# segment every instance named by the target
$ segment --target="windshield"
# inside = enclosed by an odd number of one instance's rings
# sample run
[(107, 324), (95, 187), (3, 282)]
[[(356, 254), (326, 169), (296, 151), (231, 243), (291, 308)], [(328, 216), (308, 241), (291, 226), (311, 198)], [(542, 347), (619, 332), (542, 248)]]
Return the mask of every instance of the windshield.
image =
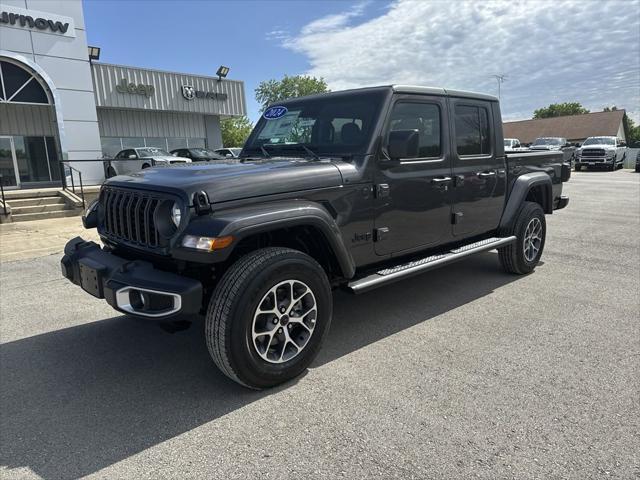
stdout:
[(586, 139), (583, 145), (615, 145), (615, 139), (611, 137), (591, 137)]
[(148, 147), (146, 148), (140, 148), (136, 149), (137, 152), (140, 157), (144, 158), (156, 156), (172, 156), (171, 154), (159, 148)]
[(193, 156), (197, 157), (210, 158), (220, 158), (220, 155), (211, 150), (207, 149), (199, 148), (192, 148), (190, 150)]
[(534, 141), (533, 145), (563, 145), (564, 143), (563, 139), (559, 138), (549, 138), (543, 137), (545, 138), (539, 138)]
[(268, 108), (256, 126), (244, 147), (243, 156), (258, 154), (262, 156), (292, 154), (298, 156), (312, 156), (309, 151), (316, 155), (351, 155), (364, 152), (368, 145), (386, 92), (380, 91), (353, 93), (342, 95), (332, 95), (286, 102), (283, 106)]
[[(506, 147), (510, 147), (512, 144), (512, 140), (510, 139), (504, 139), (504, 146)], [(514, 141), (513, 143), (515, 143)]]

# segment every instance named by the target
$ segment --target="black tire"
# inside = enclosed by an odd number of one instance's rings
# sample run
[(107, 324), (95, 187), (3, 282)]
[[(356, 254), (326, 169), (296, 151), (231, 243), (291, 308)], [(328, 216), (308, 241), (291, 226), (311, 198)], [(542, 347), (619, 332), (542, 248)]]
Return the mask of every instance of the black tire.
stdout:
[[(215, 364), (228, 377), (244, 386), (256, 389), (269, 388), (293, 379), (305, 371), (316, 356), (329, 329), (332, 315), (332, 297), (330, 284), (322, 267), (311, 257), (299, 251), (287, 248), (271, 247), (254, 251), (242, 257), (231, 266), (219, 281), (211, 297), (206, 317), (205, 335), (208, 349)], [(260, 356), (252, 336), (254, 315), (269, 290), (285, 280), (302, 281), (312, 292), (316, 305), (315, 325), (307, 341), (296, 356), (281, 363), (271, 363)]]
[(115, 170), (112, 166), (109, 166), (107, 170), (107, 178), (111, 178), (117, 176), (117, 172)]
[(145, 169), (150, 168), (151, 165), (150, 164), (144, 163), (141, 167), (141, 169)]
[(575, 171), (581, 171), (582, 167), (581, 165), (575, 165)]
[[(546, 225), (544, 212), (542, 208), (538, 203), (530, 202), (524, 202), (515, 220), (510, 227), (503, 232), (503, 236), (509, 236), (514, 235), (518, 238), (515, 242), (505, 247), (498, 249), (500, 262), (505, 271), (509, 273), (521, 274), (527, 274), (533, 271), (538, 263), (542, 254), (544, 247), (546, 235)], [(538, 252), (533, 258), (527, 259), (525, 255), (525, 233), (529, 225), (536, 217), (541, 223), (541, 239)]]

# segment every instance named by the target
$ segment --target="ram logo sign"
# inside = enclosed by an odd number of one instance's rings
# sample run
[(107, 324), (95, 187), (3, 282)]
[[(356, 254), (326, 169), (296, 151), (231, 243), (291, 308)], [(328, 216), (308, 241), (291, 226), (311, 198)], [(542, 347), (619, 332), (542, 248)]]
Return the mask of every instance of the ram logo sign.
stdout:
[(193, 86), (186, 85), (182, 85), (182, 94), (185, 99), (190, 100), (194, 99), (195, 97), (195, 90)]

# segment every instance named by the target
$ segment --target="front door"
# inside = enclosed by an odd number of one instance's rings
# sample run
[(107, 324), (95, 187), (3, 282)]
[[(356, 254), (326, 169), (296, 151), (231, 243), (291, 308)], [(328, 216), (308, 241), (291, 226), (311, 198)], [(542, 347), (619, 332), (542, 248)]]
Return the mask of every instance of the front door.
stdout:
[(12, 188), (20, 188), (20, 180), (17, 160), (13, 138), (9, 136), (0, 136), (0, 180), (4, 188), (12, 189)]
[(496, 155), (495, 133), (493, 129), (493, 114), (490, 102), (465, 99), (451, 98), (451, 104), (453, 135), (453, 173), (455, 186), (453, 190), (453, 234), (456, 240), (483, 234), (497, 228), (502, 213), (506, 176), (503, 156)]
[(375, 250), (378, 255), (401, 254), (438, 245), (451, 239), (450, 204), (452, 182), (450, 156), (450, 144), (447, 125), (448, 121), (446, 98), (425, 96), (418, 99), (413, 95), (405, 97), (399, 96), (393, 105), (385, 128), (384, 145), (388, 144), (388, 133), (393, 130), (417, 130), (419, 137), (419, 158), (400, 159), (399, 163), (389, 167), (376, 168), (376, 237)]

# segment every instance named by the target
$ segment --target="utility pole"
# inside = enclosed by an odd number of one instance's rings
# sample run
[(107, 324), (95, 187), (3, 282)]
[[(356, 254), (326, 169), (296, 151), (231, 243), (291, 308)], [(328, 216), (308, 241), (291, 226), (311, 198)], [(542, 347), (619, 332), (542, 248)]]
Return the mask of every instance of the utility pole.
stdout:
[(505, 74), (493, 74), (492, 77), (496, 78), (498, 85), (498, 93), (499, 101), (501, 98), (501, 83), (502, 83), (507, 79), (507, 75)]

